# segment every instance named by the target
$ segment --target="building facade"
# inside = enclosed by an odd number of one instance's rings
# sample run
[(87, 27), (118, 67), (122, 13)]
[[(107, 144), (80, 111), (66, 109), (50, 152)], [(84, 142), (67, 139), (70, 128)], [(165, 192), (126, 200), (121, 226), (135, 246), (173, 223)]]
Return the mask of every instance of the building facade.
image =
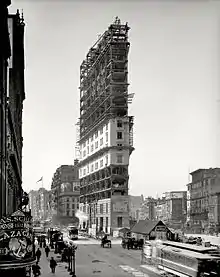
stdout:
[(160, 220), (164, 221), (165, 218), (166, 220), (166, 201), (165, 197), (160, 197), (162, 198), (158, 198), (157, 201), (155, 208), (155, 210), (156, 220)]
[(51, 204), (50, 191), (47, 190), (43, 188), (38, 189), (40, 190), (34, 191), (36, 190), (31, 190), (28, 195), (29, 197), (29, 209), (31, 210), (31, 214), (34, 222), (38, 221), (41, 222), (52, 219), (51, 210)]
[(157, 201), (157, 200), (152, 197), (147, 197), (142, 204), (140, 209), (139, 216), (139, 220), (144, 220), (146, 219), (151, 220), (155, 220), (156, 216), (156, 212), (155, 208)]
[(56, 170), (53, 177), (51, 188), (52, 196), (53, 196), (52, 205), (54, 221), (55, 224), (63, 224), (74, 223), (78, 221), (75, 214), (79, 208), (79, 200), (80, 190), (79, 183), (78, 164), (78, 160), (75, 160), (74, 165), (63, 165)]
[(176, 229), (182, 229), (185, 223), (186, 223), (187, 215), (187, 191), (172, 191), (170, 192), (166, 192), (165, 195), (165, 218), (163, 219), (166, 224), (170, 227)]
[(6, 205), (7, 181), (7, 145), (6, 118), (7, 102), (8, 84), (7, 80), (8, 80), (7, 72), (8, 74), (8, 61), (11, 55), (11, 50), (10, 45), (8, 23), (8, 7), (12, 2), (4, 0), (0, 2), (0, 38), (1, 42), (0, 53), (0, 218), (7, 213), (6, 209), (7, 203)]
[(25, 99), (24, 74), (24, 25), (23, 14), (21, 17), (18, 10), (17, 13), (9, 16), (8, 22), (11, 45), (11, 52), (12, 54), (9, 61), (8, 74), (8, 79), (9, 89), (7, 99), (7, 119), (6, 123), (7, 133), (7, 199), (7, 212), (9, 214), (18, 208), (21, 204), (21, 200), (23, 192), (22, 187), (22, 150), (23, 146), (22, 125), (23, 103)]
[(139, 196), (135, 196), (129, 195), (129, 214), (130, 220), (133, 220), (138, 221), (139, 219), (139, 217), (140, 209), (144, 201), (144, 199), (143, 195)]
[(0, 73), (0, 95), (1, 99), (0, 104), (1, 109), (0, 114), (0, 179), (0, 217), (4, 215), (10, 214), (18, 209), (21, 205), (23, 193), (22, 186), (22, 177), (21, 173), (22, 169), (22, 149), (23, 145), (22, 128), (22, 122), (23, 102), (25, 98), (24, 83), (24, 23), (23, 16), (20, 15), (18, 10), (16, 14), (8, 15), (7, 6), (10, 5), (10, 1), (1, 1), (0, 8), (1, 12), (0, 17), (1, 22), (0, 23), (1, 42)]
[(199, 169), (190, 173), (192, 179), (191, 183), (187, 184), (188, 192), (188, 226), (192, 232), (197, 233), (201, 233), (205, 232), (207, 233), (220, 231), (220, 186), (220, 168), (211, 168), (207, 169)]
[(128, 115), (128, 105), (131, 101), (132, 95), (128, 94), (128, 54), (129, 50), (128, 33), (129, 28), (126, 23), (124, 26), (117, 17), (115, 21), (109, 27), (90, 50), (81, 65), (80, 70), (80, 138), (78, 142), (80, 151), (79, 175), (80, 181), (80, 210), (88, 216), (88, 221), (82, 222), (83, 226), (97, 231), (104, 230), (109, 233), (122, 227), (129, 227), (129, 222), (128, 175), (129, 157), (133, 150), (133, 117)]

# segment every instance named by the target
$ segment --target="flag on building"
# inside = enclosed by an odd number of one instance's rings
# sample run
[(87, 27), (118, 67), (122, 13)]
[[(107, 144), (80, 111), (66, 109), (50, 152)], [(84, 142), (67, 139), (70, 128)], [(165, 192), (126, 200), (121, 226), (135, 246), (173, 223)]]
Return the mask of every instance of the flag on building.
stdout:
[(43, 176), (36, 182), (37, 183), (43, 180)]

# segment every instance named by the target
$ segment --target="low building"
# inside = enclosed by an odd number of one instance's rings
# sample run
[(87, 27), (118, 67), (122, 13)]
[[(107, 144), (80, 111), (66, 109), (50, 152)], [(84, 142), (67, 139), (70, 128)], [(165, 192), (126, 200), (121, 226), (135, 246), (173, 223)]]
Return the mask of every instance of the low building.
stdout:
[(210, 168), (208, 169), (199, 169), (190, 173), (192, 177), (191, 183), (187, 184), (188, 192), (188, 219), (187, 226), (191, 232), (197, 233), (201, 233), (206, 232), (206, 233), (219, 232), (220, 228), (219, 221), (220, 223), (220, 168)]
[(78, 160), (75, 160), (74, 165), (63, 165), (58, 168), (54, 174), (51, 187), (53, 198), (52, 202), (54, 223), (59, 224), (64, 224), (64, 225), (78, 221), (75, 215), (76, 212), (79, 208), (79, 204), (80, 188), (79, 184), (78, 165)]
[(138, 239), (143, 238), (147, 240), (163, 239), (162, 240), (170, 239), (172, 235), (171, 231), (169, 230), (165, 224), (161, 221), (144, 220), (140, 220), (131, 230), (132, 235)]

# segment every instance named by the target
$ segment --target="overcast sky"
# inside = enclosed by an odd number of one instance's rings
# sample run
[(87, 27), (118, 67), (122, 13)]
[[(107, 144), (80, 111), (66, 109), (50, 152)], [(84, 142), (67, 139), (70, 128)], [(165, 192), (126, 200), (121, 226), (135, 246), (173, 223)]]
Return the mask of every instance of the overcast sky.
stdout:
[(23, 185), (26, 190), (39, 188), (40, 184), (35, 182), (43, 175), (45, 188), (50, 188), (53, 172), (62, 164), (73, 164), (76, 135), (75, 124), (79, 115), (79, 67), (90, 47), (114, 20), (118, 16), (131, 27), (130, 34), (131, 47), (129, 57), (129, 91), (136, 94), (130, 108), (130, 115), (134, 115), (134, 143), (135, 149), (130, 158), (130, 193), (136, 195), (154, 196), (166, 191), (185, 189), (188, 181), (188, 172), (200, 168), (220, 166), (219, 151), (217, 145), (218, 133), (218, 114), (217, 103), (219, 87), (219, 64), (220, 5), (214, 1), (135, 1), (110, 3), (98, 1), (79, 2), (75, 1), (28, 1), (12, 0), (11, 13), (23, 8), (26, 25), (25, 29), (26, 79), (26, 99), (24, 104), (23, 125), (24, 146), (23, 153)]

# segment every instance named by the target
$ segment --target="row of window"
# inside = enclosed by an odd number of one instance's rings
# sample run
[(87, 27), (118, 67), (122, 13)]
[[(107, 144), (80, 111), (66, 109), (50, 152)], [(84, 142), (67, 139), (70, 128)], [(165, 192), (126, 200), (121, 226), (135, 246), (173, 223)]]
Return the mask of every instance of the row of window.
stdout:
[[(87, 148), (87, 152), (85, 148), (85, 150), (83, 150), (83, 157), (85, 157), (85, 156), (90, 154), (91, 153), (96, 149), (98, 149), (99, 145), (101, 146), (99, 147), (103, 146), (104, 143), (103, 138), (103, 136), (100, 140), (100, 141), (97, 141), (89, 147), (88, 145)], [(105, 140), (107, 144), (108, 142), (108, 132), (105, 133), (106, 137)], [(98, 143), (100, 142), (100, 144)]]
[[(80, 169), (80, 177), (82, 177), (82, 173), (83, 171), (83, 176), (85, 176), (85, 175), (93, 172), (99, 170), (97, 169), (101, 169), (103, 166), (107, 166), (108, 164), (108, 156), (106, 156), (105, 159), (105, 163), (104, 165), (104, 161), (102, 158), (98, 163), (98, 161), (91, 164), (89, 168), (89, 165), (88, 165), (82, 169)], [(116, 163), (119, 164), (123, 164), (124, 160), (122, 159), (124, 158), (123, 154), (116, 154)]]
[(71, 206), (73, 210), (78, 210), (79, 208), (79, 204), (78, 203), (76, 204), (72, 204), (72, 207), (68, 202), (66, 205), (66, 209), (69, 209)]
[[(101, 136), (102, 135), (104, 130), (104, 127), (103, 127), (98, 131), (96, 131), (94, 135), (90, 138), (90, 141), (93, 142), (93, 140), (98, 138), (99, 132)], [(88, 145), (89, 143), (89, 138), (87, 141), (83, 143), (83, 148), (85, 148), (87, 143)], [(108, 131), (108, 124), (105, 125), (105, 130)]]
[(100, 214), (103, 214), (104, 212), (104, 205), (105, 207), (105, 213), (108, 213), (109, 212), (108, 207), (108, 203), (105, 203), (105, 206), (104, 203), (103, 203), (101, 204), (100, 205)]
[(60, 200), (62, 203), (67, 202), (74, 202), (79, 203), (79, 197), (73, 197), (75, 196), (71, 197), (61, 198)]
[[(91, 142), (93, 142), (93, 140), (98, 138), (99, 132), (101, 136), (102, 135), (104, 131), (104, 127), (100, 127), (102, 128), (100, 130), (95, 132), (95, 133), (90, 139)], [(122, 128), (123, 126), (123, 121), (121, 120), (117, 120), (117, 128)], [(122, 139), (122, 132), (117, 132), (117, 139)], [(88, 145), (89, 143), (89, 138), (87, 141), (83, 143), (83, 148), (85, 148), (87, 143)], [(108, 124), (105, 125), (105, 130), (108, 131)]]

